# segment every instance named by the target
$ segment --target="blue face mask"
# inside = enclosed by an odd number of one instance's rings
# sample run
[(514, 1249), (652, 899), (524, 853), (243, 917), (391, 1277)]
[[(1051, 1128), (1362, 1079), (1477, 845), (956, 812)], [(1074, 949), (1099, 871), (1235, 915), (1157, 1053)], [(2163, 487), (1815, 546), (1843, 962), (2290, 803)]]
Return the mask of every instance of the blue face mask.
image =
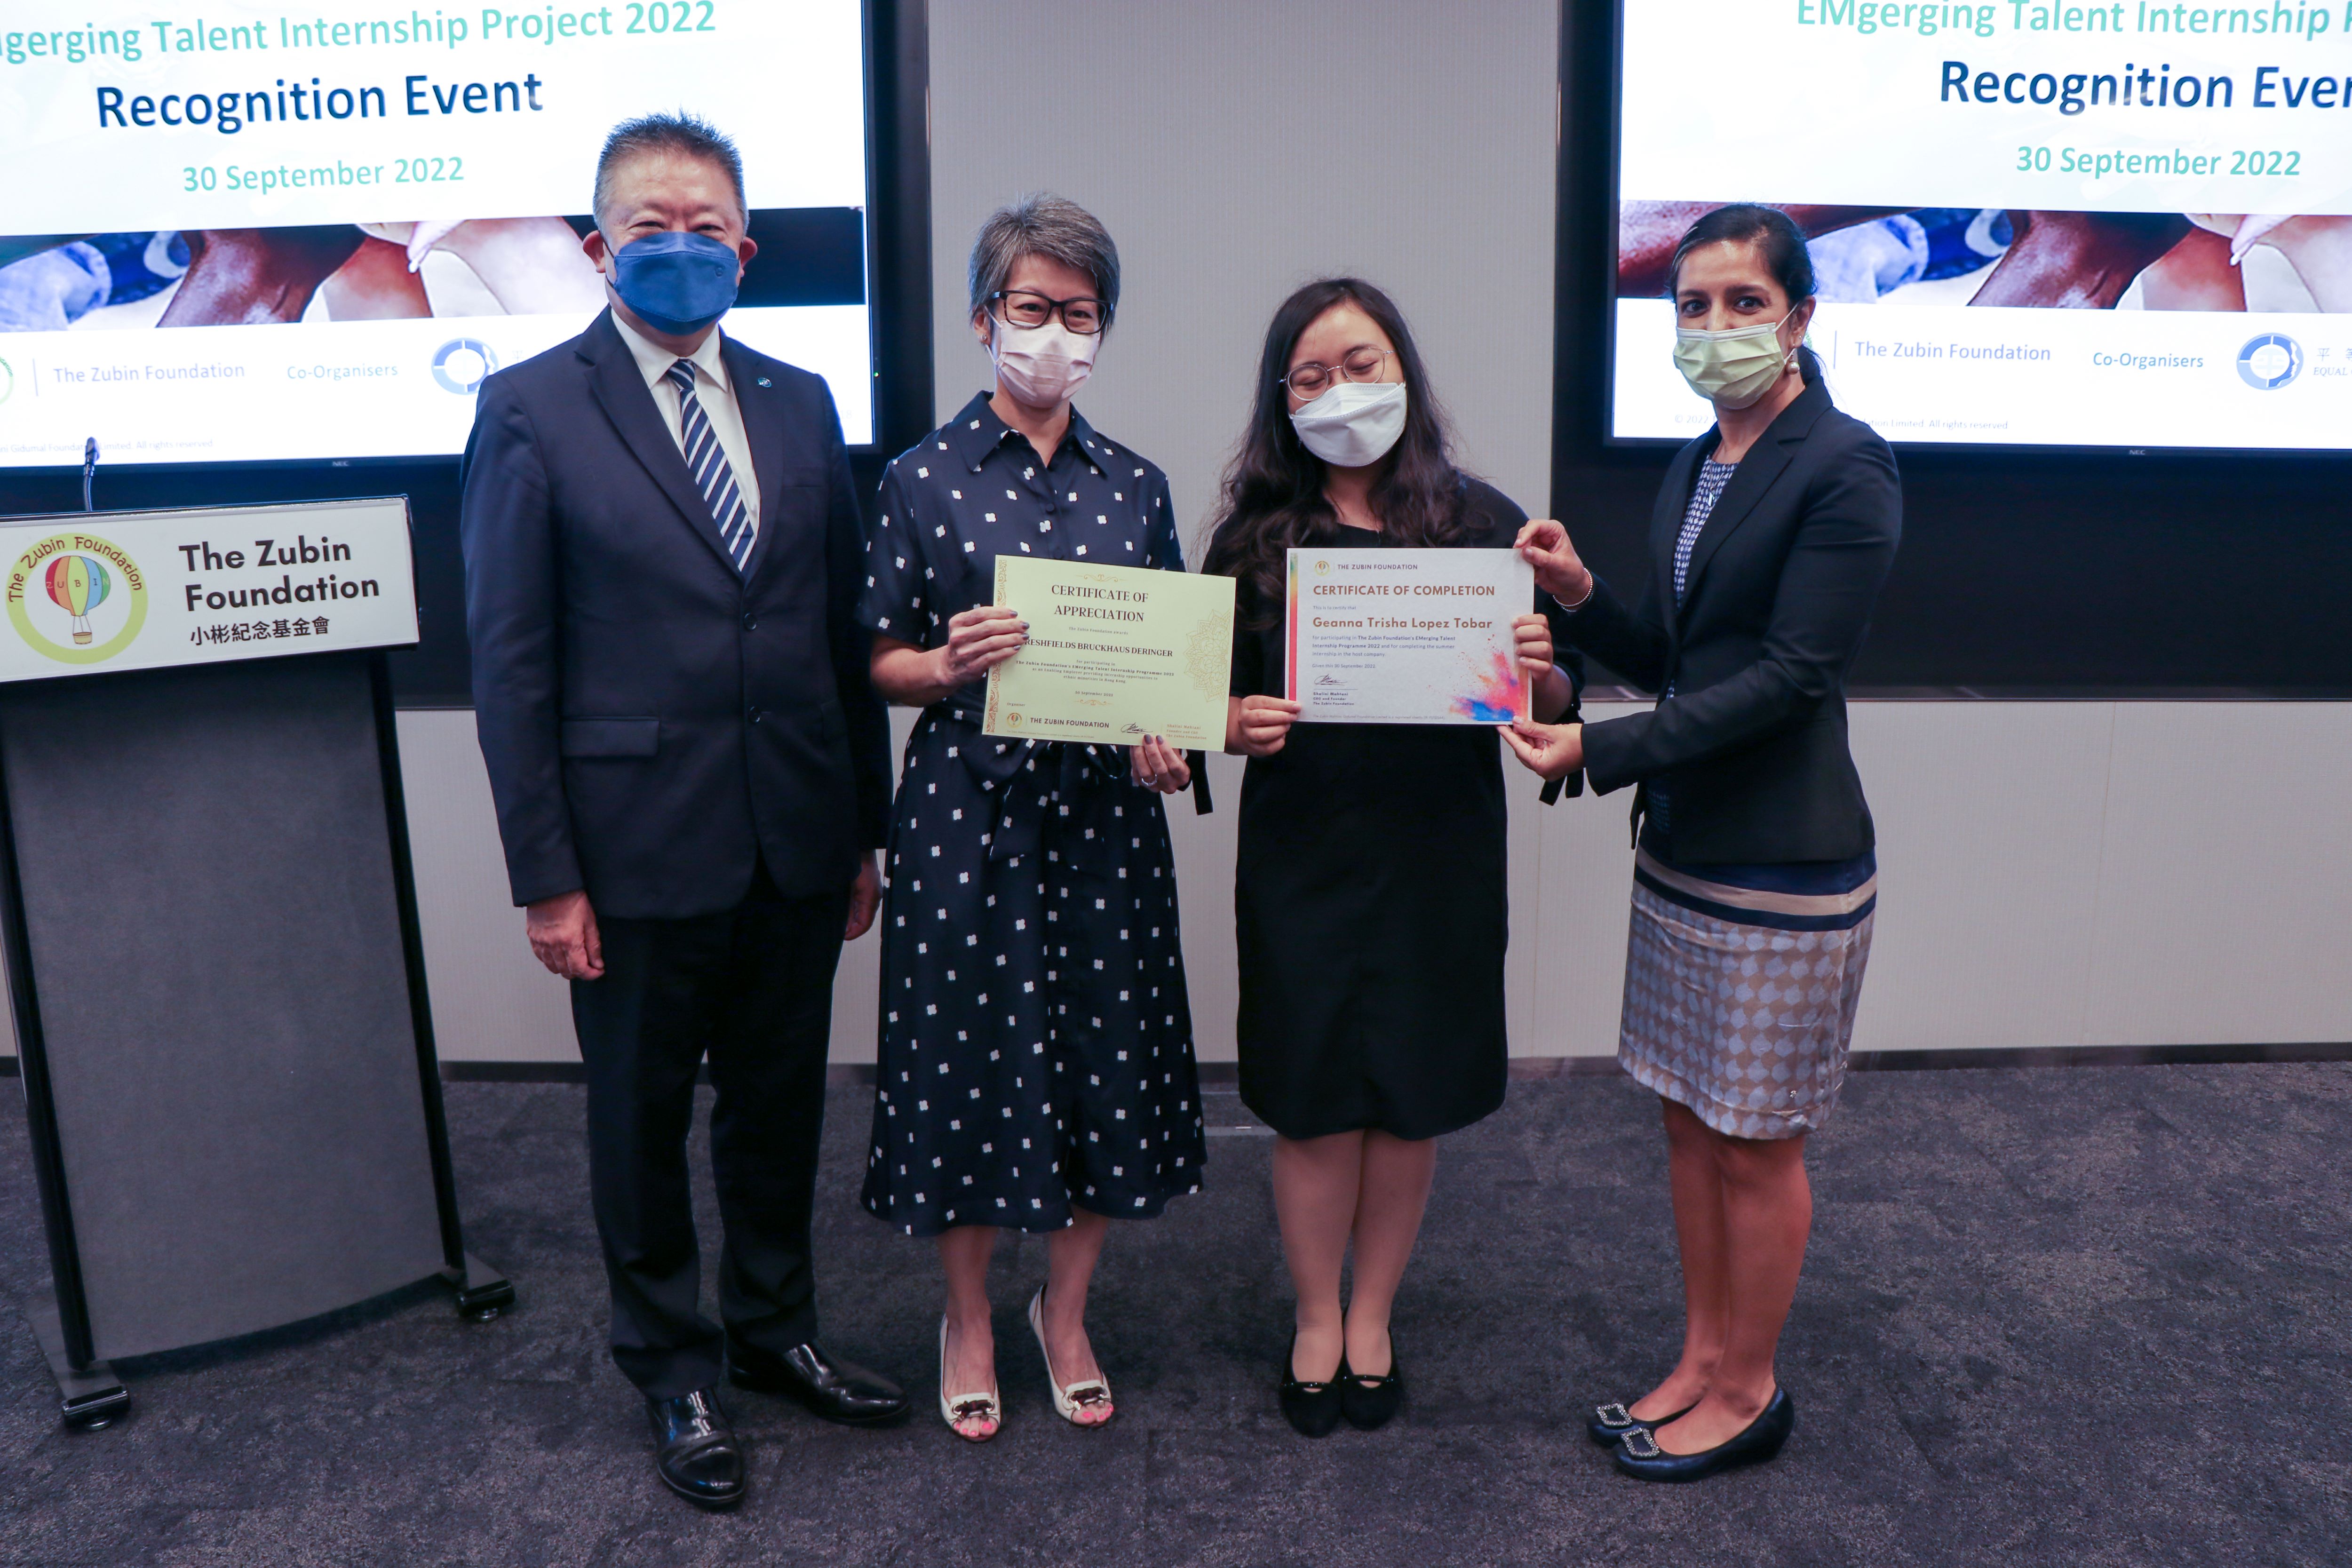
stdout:
[(648, 326), (672, 336), (690, 336), (713, 323), (733, 305), (738, 293), (739, 257), (731, 247), (698, 233), (666, 231), (648, 235), (613, 252), (613, 286), (622, 300)]

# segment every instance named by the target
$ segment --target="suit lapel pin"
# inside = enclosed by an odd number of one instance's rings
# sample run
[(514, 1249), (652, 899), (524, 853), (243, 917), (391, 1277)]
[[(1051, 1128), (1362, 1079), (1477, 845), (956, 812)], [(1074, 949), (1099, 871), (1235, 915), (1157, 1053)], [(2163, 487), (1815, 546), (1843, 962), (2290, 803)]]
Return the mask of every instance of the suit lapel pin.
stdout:
[(771, 378), (761, 376), (757, 378), (756, 384), (761, 387), (770, 387), (772, 384)]

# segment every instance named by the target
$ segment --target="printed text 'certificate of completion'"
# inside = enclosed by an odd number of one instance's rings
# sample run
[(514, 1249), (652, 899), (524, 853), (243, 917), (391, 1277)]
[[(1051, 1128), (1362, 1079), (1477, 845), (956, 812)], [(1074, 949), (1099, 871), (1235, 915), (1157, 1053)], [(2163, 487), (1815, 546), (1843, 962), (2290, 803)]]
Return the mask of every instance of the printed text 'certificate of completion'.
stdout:
[(983, 731), (996, 737), (1134, 745), (1148, 733), (1181, 749), (1222, 749), (1225, 736), (1234, 593), (1232, 578), (1003, 555), (997, 559), (992, 603), (1018, 613), (1029, 625), (1029, 640), (1019, 652), (990, 671)]
[(1300, 721), (1448, 724), (1507, 722), (1531, 716), (1531, 689), (1517, 664), (1513, 622), (1535, 604), (1532, 568), (1508, 549), (1347, 548), (1289, 550), (1286, 637), (1286, 697), (1303, 704)]

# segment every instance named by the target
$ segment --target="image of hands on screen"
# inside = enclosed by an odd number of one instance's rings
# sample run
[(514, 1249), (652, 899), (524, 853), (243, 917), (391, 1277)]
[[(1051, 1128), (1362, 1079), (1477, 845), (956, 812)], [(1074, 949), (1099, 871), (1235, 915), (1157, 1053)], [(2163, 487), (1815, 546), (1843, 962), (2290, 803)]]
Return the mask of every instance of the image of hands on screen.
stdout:
[[(74, 463), (93, 436), (110, 461), (268, 460), (451, 455), (462, 448), (484, 377), (575, 336), (606, 303), (605, 284), (582, 247), (598, 151), (613, 124), (648, 109), (687, 105), (732, 136), (742, 154), (749, 232), (760, 245), (722, 330), (826, 378), (852, 445), (872, 440), (872, 360), (866, 301), (865, 53), (860, 0), (788, 0), (698, 6), (677, 26), (673, 8), (384, 13), (343, 4), (302, 19), (252, 0), (218, 0), (198, 18), (162, 20), (123, 0), (92, 0), (71, 28), (33, 33), (0, 18), (0, 53), (11, 88), (0, 100), (0, 145), (37, 151), (13, 164), (0, 258), (0, 467)], [(672, 19), (657, 36), (644, 22), (656, 10)]]
[[(2083, 213), (1971, 208), (1889, 209), (1769, 204), (1785, 210), (1807, 235), (1823, 301), (2109, 309), (2128, 303), (2149, 310), (2352, 312), (2352, 217), (2329, 216)], [(1620, 208), (1619, 294), (1654, 298), (1663, 290), (1675, 243), (1693, 220), (1724, 202), (1628, 202)], [(2256, 250), (2271, 252), (2276, 264), (2265, 265)]]
[[(1612, 435), (1621, 438), (1685, 437), (1706, 427), (1708, 413), (1677, 384), (1668, 356), (1675, 324), (1664, 293), (1675, 243), (1698, 216), (1729, 201), (1759, 201), (1785, 210), (1809, 239), (1822, 303), (1809, 335), (1842, 404), (1895, 440), (2021, 444), (2341, 448), (2352, 446), (2352, 13), (2305, 7), (2199, 10), (2179, 7), (1866, 4), (1864, 0), (1806, 0), (1764, 10), (1732, 0), (1697, 0), (1681, 8), (1624, 6)], [(1812, 87), (1769, 101), (1715, 102), (1688, 89), (1687, 41), (1719, 26), (1769, 58), (1798, 60)]]
[(572, 225), (558, 217), (110, 233), (66, 240), (0, 268), (0, 331), (114, 330), (317, 321), (329, 321), (590, 311), (604, 304), (602, 282)]

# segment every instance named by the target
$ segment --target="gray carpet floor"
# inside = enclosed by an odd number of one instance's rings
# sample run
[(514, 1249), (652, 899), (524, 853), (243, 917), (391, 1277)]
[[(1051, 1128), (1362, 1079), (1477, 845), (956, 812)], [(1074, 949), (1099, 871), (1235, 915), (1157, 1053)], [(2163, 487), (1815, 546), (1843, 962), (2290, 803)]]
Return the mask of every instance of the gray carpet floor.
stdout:
[[(1121, 1408), (1112, 1429), (1084, 1435), (1055, 1420), (1018, 1310), (1044, 1267), (1038, 1241), (1000, 1247), (998, 1335), (1009, 1425), (988, 1447), (959, 1443), (927, 1405), (909, 1427), (878, 1434), (834, 1429), (763, 1396), (730, 1400), (753, 1451), (754, 1495), (738, 1514), (703, 1516), (657, 1489), (637, 1402), (604, 1355), (603, 1289), (585, 1198), (581, 1089), (563, 1085), (455, 1084), (447, 1095), (469, 1243), (518, 1283), (519, 1308), (491, 1325), (462, 1324), (433, 1289), (253, 1341), (126, 1366), (136, 1410), (114, 1430), (66, 1434), (33, 1335), (12, 1312), (0, 1324), (0, 1563), (74, 1564), (2307, 1564), (2352, 1561), (2351, 1203), (2352, 1065), (1897, 1071), (1858, 1075), (1814, 1152), (1816, 1239), (1780, 1363), (1800, 1424), (1779, 1463), (1684, 1489), (1619, 1479), (1574, 1425), (1580, 1405), (1636, 1392), (1670, 1362), (1679, 1325), (1655, 1102), (1615, 1076), (1515, 1084), (1506, 1110), (1451, 1141), (1395, 1326), (1412, 1402), (1394, 1427), (1307, 1443), (1282, 1424), (1270, 1386), (1289, 1308), (1265, 1184), (1269, 1141), (1222, 1094), (1205, 1193), (1113, 1239), (1096, 1292), (1092, 1329)], [(938, 1294), (929, 1248), (888, 1233), (856, 1208), (867, 1091), (835, 1090), (819, 1207), (822, 1309), (837, 1352), (894, 1373), (929, 1400)], [(13, 1306), (47, 1281), (20, 1101), (0, 1112), (0, 1290)]]

